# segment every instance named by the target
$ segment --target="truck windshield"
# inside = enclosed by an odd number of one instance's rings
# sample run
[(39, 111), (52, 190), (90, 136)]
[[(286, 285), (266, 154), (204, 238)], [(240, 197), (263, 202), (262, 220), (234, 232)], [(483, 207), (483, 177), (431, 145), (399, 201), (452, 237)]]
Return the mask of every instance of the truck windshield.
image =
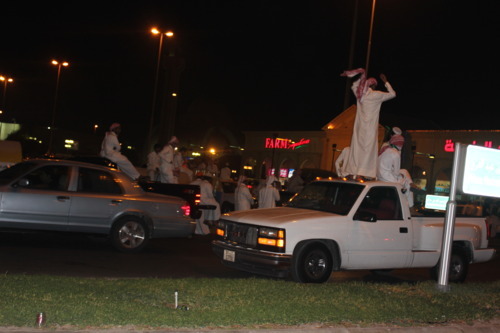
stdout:
[(304, 189), (289, 202), (287, 203), (287, 207), (310, 209), (334, 213), (341, 215), (347, 215), (362, 191), (364, 186), (360, 184), (337, 182), (317, 181), (307, 185)]

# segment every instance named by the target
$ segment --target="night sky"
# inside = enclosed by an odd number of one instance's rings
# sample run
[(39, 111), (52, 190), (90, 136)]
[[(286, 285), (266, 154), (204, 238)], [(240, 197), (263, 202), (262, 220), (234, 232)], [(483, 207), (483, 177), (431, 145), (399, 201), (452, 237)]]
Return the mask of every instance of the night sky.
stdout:
[[(355, 0), (305, 1), (220, 1), (166, 0), (162, 1), (37, 2), (33, 5), (20, 2), (3, 3), (0, 15), (0, 74), (13, 77), (16, 82), (8, 84), (3, 121), (14, 119), (21, 123), (51, 124), (57, 70), (49, 61), (56, 59), (70, 61), (70, 67), (62, 70), (58, 95), (56, 125), (73, 130), (90, 132), (96, 123), (102, 129), (114, 120), (123, 124), (123, 135), (142, 140), (148, 127), (151, 111), (159, 40), (148, 32), (152, 26), (175, 31), (175, 39), (165, 41), (165, 48), (184, 64), (178, 93), (176, 135), (192, 141), (211, 128), (223, 128), (238, 133), (245, 130), (318, 130), (343, 111), (347, 80), (339, 75), (349, 64), (351, 54), (353, 68), (365, 67), (372, 0), (359, 0), (353, 51), (351, 47)], [(369, 66), (370, 77), (385, 73), (399, 96), (382, 106), (381, 121), (383, 125), (407, 127), (405, 129), (498, 129), (500, 117), (496, 102), (499, 86), (498, 46), (500, 41), (499, 12), (495, 0), (461, 2), (441, 0), (377, 0)]]

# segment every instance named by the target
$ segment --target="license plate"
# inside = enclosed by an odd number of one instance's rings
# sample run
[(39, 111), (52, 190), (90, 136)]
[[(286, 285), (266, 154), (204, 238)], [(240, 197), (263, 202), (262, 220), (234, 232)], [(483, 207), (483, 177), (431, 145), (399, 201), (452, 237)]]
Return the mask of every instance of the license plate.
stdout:
[(228, 250), (224, 249), (223, 255), (223, 259), (227, 261), (234, 262), (235, 260), (235, 251)]

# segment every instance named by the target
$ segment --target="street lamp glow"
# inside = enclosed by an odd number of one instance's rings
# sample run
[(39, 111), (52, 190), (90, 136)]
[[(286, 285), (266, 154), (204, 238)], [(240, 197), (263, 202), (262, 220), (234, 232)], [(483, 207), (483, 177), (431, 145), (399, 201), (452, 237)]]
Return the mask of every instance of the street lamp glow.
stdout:
[(150, 117), (149, 128), (147, 135), (147, 140), (146, 144), (148, 150), (152, 144), (152, 135), (154, 119), (156, 107), (157, 99), (157, 94), (159, 77), (161, 58), (163, 46), (163, 37), (164, 35), (169, 38), (173, 37), (174, 33), (172, 31), (168, 31), (164, 33), (160, 32), (156, 27), (151, 28), (151, 33), (155, 35), (160, 35), (158, 49), (157, 60), (153, 93), (152, 108)]
[(61, 68), (64, 67), (68, 67), (69, 63), (65, 61), (64, 62), (60, 62), (56, 60), (52, 60), (51, 63), (52, 65), (57, 66), (57, 70), (56, 83), (54, 98), (54, 103), (52, 115), (52, 119), (50, 129), (50, 135), (48, 147), (47, 155), (50, 155), (52, 152), (53, 134), (55, 126), (55, 120), (57, 104), (58, 96), (59, 85), (61, 72)]

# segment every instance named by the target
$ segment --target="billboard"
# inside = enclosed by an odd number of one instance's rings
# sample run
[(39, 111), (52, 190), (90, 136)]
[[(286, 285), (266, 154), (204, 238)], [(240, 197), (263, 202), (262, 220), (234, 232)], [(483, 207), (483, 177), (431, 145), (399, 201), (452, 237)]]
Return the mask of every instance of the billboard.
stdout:
[(472, 145), (468, 145), (466, 152), (465, 161), (463, 169), (462, 190), (464, 193), (478, 195), (496, 197), (500, 197), (500, 150)]

